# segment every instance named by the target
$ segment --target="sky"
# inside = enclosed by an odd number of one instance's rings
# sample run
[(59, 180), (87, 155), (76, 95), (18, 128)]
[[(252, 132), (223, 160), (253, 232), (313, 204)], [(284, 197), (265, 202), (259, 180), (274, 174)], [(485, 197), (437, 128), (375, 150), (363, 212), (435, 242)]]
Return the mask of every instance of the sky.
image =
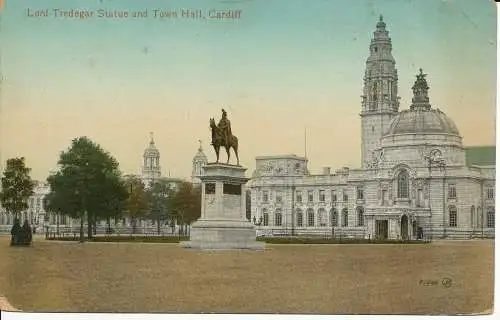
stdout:
[[(411, 88), (419, 68), (423, 68), (429, 82), (431, 103), (452, 118), (458, 127), (466, 146), (495, 144), (496, 58), (496, 10), (493, 0), (446, 0), (355, 0), (252, 0), (5, 0), (0, 17), (0, 69), (2, 76), (0, 99), (0, 156), (3, 163), (7, 158), (24, 156), (34, 179), (44, 180), (56, 166), (60, 152), (67, 149), (75, 137), (88, 136), (112, 154), (119, 162), (123, 173), (139, 173), (143, 153), (152, 131), (161, 155), (162, 174), (183, 178), (191, 176), (192, 160), (201, 139), (209, 161), (216, 160), (210, 145), (209, 118), (220, 119), (222, 107), (227, 110), (233, 132), (239, 139), (241, 164), (247, 167), (249, 176), (255, 167), (255, 156), (285, 154), (308, 155), (311, 173), (319, 172), (323, 166), (356, 168), (360, 166), (361, 100), (363, 78), (369, 43), (380, 14), (384, 17), (393, 45), (393, 53), (398, 71), (401, 109), (407, 109), (411, 101)], [(232, 20), (153, 18), (153, 10), (179, 12), (183, 9), (202, 10), (204, 15), (210, 10), (241, 10), (241, 18)], [(74, 18), (54, 17), (53, 9), (67, 10), (148, 11), (147, 18)], [(29, 17), (28, 9), (32, 15), (37, 10), (48, 10), (49, 17)]]

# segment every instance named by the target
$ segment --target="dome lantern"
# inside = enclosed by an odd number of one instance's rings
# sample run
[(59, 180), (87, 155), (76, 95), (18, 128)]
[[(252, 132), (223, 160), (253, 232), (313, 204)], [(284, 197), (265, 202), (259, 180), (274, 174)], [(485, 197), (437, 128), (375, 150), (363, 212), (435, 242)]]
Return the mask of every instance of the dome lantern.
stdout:
[(453, 121), (445, 113), (438, 109), (433, 109), (429, 101), (428, 92), (429, 88), (426, 77), (421, 68), (420, 73), (416, 75), (416, 80), (412, 88), (413, 93), (412, 103), (409, 110), (402, 110), (391, 122), (385, 135), (414, 134), (442, 134), (460, 136), (458, 128)]

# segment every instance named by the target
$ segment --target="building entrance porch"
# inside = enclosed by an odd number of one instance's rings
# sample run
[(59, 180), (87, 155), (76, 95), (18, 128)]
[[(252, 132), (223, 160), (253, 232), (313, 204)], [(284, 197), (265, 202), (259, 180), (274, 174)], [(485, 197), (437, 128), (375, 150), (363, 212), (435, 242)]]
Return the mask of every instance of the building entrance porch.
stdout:
[(389, 232), (389, 227), (388, 220), (376, 220), (376, 224), (375, 239), (378, 240), (384, 240), (388, 239)]
[(409, 210), (405, 208), (407, 210), (399, 210), (396, 208), (378, 208), (369, 212), (368, 211), (366, 216), (367, 222), (367, 237), (379, 240), (413, 240), (417, 239), (418, 232), (417, 215)]

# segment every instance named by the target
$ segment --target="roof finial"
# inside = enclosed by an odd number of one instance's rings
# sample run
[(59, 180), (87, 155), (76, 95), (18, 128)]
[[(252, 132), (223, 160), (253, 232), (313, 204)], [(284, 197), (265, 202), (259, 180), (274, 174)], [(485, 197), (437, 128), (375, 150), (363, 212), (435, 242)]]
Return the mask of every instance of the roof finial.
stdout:
[(200, 139), (198, 139), (199, 145), (199, 149), (198, 149), (201, 153), (202, 149), (202, 140)]
[(151, 130), (150, 135), (150, 140), (152, 143), (154, 139), (153, 135), (153, 132)]
[(419, 74), (416, 75), (416, 80), (412, 88), (414, 96), (413, 95), (412, 104), (410, 109), (415, 110), (417, 109), (422, 110), (430, 110), (431, 108), (429, 101), (428, 93), (429, 87), (427, 82), (425, 78), (426, 74), (423, 73), (423, 69), (419, 67)]
[(376, 26), (378, 30), (379, 29), (385, 29), (386, 25), (384, 21), (383, 22), (383, 18), (382, 14), (380, 14), (379, 19), (379, 20)]

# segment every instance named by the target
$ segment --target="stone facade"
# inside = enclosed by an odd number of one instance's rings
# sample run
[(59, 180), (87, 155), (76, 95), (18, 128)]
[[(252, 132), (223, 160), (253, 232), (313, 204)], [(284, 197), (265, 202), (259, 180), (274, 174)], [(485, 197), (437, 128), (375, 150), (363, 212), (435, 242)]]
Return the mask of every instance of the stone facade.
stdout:
[(323, 174), (309, 175), (306, 158), (293, 155), (256, 157), (256, 169), (247, 187), (251, 190), (251, 209), (252, 221), (259, 226), (259, 234), (326, 235), (387, 239), (446, 238), (494, 237), (495, 202), (495, 163), (477, 165), (467, 164), (466, 149), (462, 144), (462, 138), (454, 122), (441, 110), (432, 108), (428, 94), (429, 86), (425, 75), (421, 69), (413, 87), (413, 98), (410, 108), (400, 111), (395, 63), (391, 53), (392, 45), (381, 16), (370, 45), (370, 54), (367, 58), (361, 109), (362, 148), (361, 169), (342, 168), (332, 173), (328, 167), (324, 169)]
[[(34, 189), (34, 194), (28, 200), (28, 210), (20, 216), (21, 223), (27, 219), (35, 232), (41, 232), (47, 226), (56, 226), (58, 223), (63, 224), (70, 224), (72, 219), (65, 217), (58, 217), (58, 215), (47, 213), (44, 208), (45, 196), (49, 194), (50, 190), (50, 187), (46, 181), (34, 181), (35, 184)], [(14, 222), (14, 216), (6, 212), (4, 208), (0, 206), (0, 232), (9, 232)]]

